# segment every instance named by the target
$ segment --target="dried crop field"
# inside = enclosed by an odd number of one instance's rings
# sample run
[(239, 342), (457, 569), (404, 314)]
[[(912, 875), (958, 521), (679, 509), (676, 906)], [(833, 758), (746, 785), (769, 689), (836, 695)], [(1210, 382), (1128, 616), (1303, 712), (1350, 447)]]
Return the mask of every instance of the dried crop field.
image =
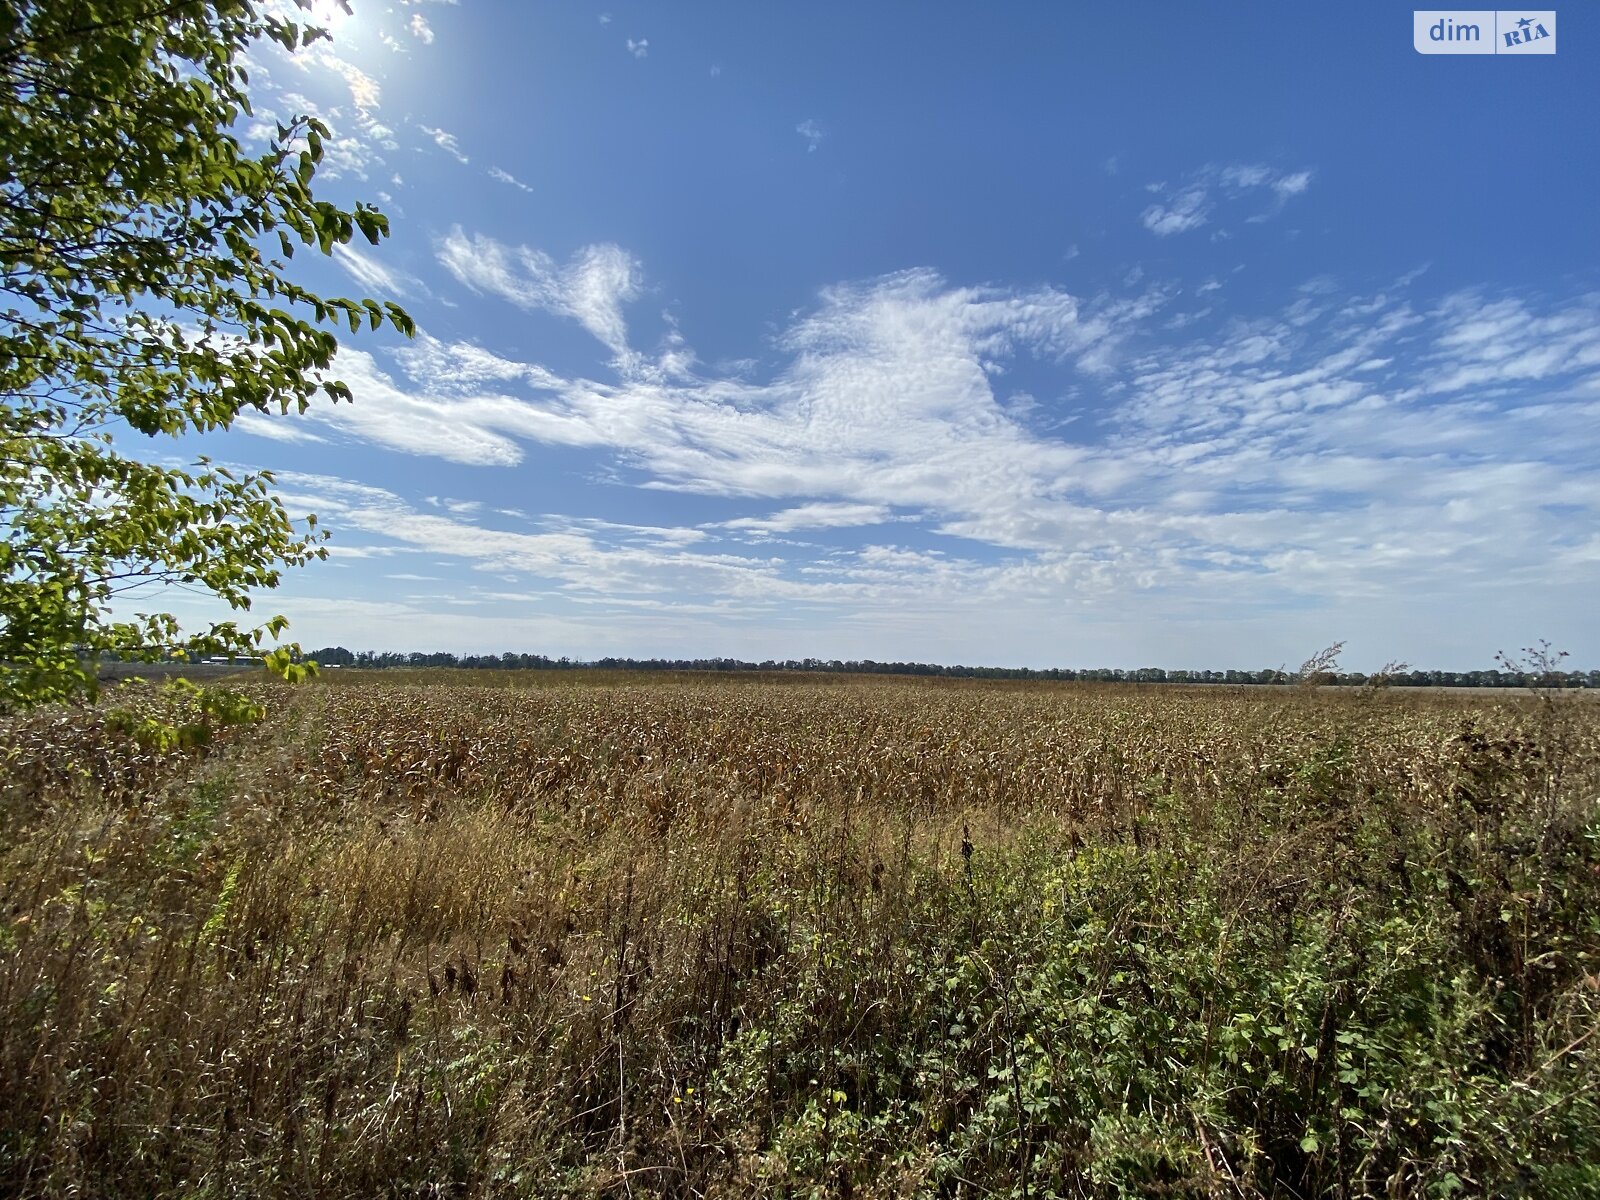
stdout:
[(296, 689), (267, 688), (268, 721), (226, 731), (205, 751), (143, 749), (106, 718), (107, 705), (170, 703), (114, 696), (99, 710), (49, 710), (8, 721), (0, 831), (0, 1194), (158, 1196), (1395, 1196), (1600, 1195), (1600, 704), (1556, 697), (852, 680), (345, 672)]

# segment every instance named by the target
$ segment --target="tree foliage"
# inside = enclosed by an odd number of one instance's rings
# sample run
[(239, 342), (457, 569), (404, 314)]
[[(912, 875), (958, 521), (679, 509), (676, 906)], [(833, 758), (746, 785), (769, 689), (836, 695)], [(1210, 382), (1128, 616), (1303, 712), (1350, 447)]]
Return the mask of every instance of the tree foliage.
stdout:
[(0, 710), (93, 693), (96, 656), (153, 659), (175, 654), (256, 654), (286, 623), (227, 621), (185, 632), (170, 613), (129, 613), (140, 589), (183, 585), (248, 611), (252, 591), (276, 585), (282, 569), (326, 555), (313, 522), (298, 527), (274, 493), (270, 472), (232, 472), (203, 458), (183, 469), (158, 461), (155, 439), (225, 429), (243, 412), (302, 412), (314, 399), (349, 400), (349, 390), (331, 375), (338, 323), (413, 331), (409, 317), (393, 303), (319, 297), (285, 273), (297, 248), (326, 254), (359, 234), (375, 245), (389, 231), (385, 217), (364, 203), (347, 210), (313, 196), (312, 184), (329, 130), (313, 117), (278, 125), (265, 153), (248, 153), (235, 131), (250, 111), (245, 50), (265, 38), (292, 50), (322, 34), (250, 0), (162, 3), (157, 0), (0, 0), (0, 521)]

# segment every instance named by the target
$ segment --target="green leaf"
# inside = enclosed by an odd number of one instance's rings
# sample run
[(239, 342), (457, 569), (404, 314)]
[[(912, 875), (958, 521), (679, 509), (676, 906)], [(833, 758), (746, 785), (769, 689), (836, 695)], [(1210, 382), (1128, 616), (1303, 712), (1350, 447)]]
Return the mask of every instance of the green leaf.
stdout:
[[(252, 0), (220, 5), (149, 5), (141, 0), (95, 0), (87, 5), (24, 3), (7, 11), (0, 81), (10, 92), (0, 111), (0, 138), (10, 203), (0, 208), (0, 269), (12, 294), (38, 312), (0, 311), (0, 508), (7, 526), (0, 547), (0, 712), (95, 695), (98, 664), (107, 657), (148, 660), (250, 653), (285, 630), (281, 618), (257, 628), (226, 623), (186, 632), (169, 613), (127, 613), (123, 593), (133, 585), (181, 584), (247, 611), (254, 591), (275, 586), (283, 570), (325, 555), (322, 532), (292, 522), (264, 473), (235, 478), (200, 463), (190, 470), (166, 464), (171, 450), (154, 440), (229, 427), (241, 411), (301, 410), (318, 398), (350, 400), (349, 389), (320, 380), (338, 348), (329, 324), (416, 332), (408, 315), (390, 300), (328, 301), (282, 272), (298, 244), (329, 253), (359, 230), (374, 245), (389, 232), (388, 220), (365, 203), (348, 210), (316, 198), (313, 185), (331, 133), (312, 117), (277, 125), (275, 140), (257, 157), (246, 155), (233, 130), (251, 109), (244, 55), (262, 38), (292, 49), (311, 37), (306, 28)], [(308, 673), (292, 654), (280, 664), (285, 679)]]

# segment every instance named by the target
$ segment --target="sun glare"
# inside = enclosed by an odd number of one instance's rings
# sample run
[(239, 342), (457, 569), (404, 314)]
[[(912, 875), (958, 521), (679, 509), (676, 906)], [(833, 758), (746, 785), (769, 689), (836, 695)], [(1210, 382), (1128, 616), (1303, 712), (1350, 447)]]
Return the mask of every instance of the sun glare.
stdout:
[(303, 7), (303, 16), (309, 23), (327, 30), (331, 33), (338, 31), (342, 25), (351, 18), (353, 12), (340, 0), (312, 0)]

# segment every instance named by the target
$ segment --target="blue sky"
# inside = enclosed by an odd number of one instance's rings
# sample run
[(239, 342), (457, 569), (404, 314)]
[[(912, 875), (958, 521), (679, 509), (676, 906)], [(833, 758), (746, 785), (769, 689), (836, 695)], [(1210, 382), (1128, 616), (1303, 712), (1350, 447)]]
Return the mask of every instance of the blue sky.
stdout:
[(1467, 670), (1541, 637), (1600, 665), (1593, 600), (1600, 582), (1600, 140), (1594, 136), (1600, 12), (1562, 8), (1556, 56), (1418, 56), (1409, 9), (1392, 5), (1130, 4), (356, 3), (331, 40), (291, 59), (263, 47), (255, 57), (258, 119), (318, 113), (338, 135), (319, 183), (330, 199), (375, 201), (392, 218), (393, 238), (293, 269), (324, 292), (400, 299), (421, 330), (412, 343), (386, 332), (347, 338), (337, 366), (356, 403), (264, 418), (182, 448), (277, 472), (287, 501), (334, 532), (330, 560), (294, 574), (258, 607), (288, 614), (303, 645), (597, 655), (870, 658), (1015, 665), (1275, 667), (1343, 638), (1352, 669), (1392, 660)]

